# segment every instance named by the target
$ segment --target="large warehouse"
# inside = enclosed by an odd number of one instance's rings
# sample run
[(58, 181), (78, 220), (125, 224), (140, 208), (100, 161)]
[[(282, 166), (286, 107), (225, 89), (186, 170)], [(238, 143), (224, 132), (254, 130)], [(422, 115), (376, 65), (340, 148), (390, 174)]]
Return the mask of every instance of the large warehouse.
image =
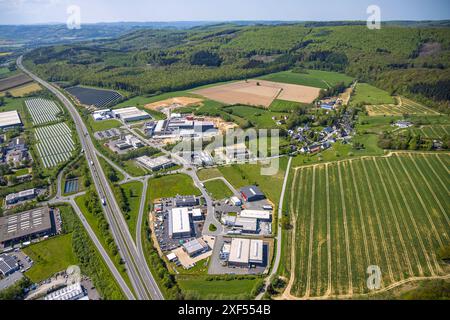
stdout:
[(244, 268), (250, 267), (253, 265), (262, 265), (264, 261), (263, 254), (263, 240), (254, 240), (239, 238), (234, 238), (231, 243), (230, 253), (229, 255), (228, 264), (231, 266), (243, 267)]
[(173, 239), (178, 239), (187, 238), (191, 237), (192, 233), (191, 222), (190, 216), (188, 208), (174, 208), (170, 211), (169, 218), (169, 236)]
[(266, 198), (264, 194), (257, 186), (247, 186), (249, 187), (245, 187), (240, 190), (242, 196), (246, 202), (251, 202), (263, 200)]
[(0, 248), (8, 247), (23, 241), (29, 241), (35, 238), (53, 234), (55, 229), (54, 224), (52, 220), (52, 216), (48, 207), (41, 207), (43, 208), (38, 208), (28, 211), (3, 217), (0, 217)]
[(124, 122), (131, 122), (144, 120), (149, 119), (152, 117), (147, 113), (135, 107), (130, 107), (128, 108), (127, 108), (112, 110), (113, 115), (117, 118), (122, 120)]
[(0, 112), (0, 129), (7, 129), (17, 127), (22, 125), (22, 121), (21, 121), (19, 113), (16, 111), (10, 111), (6, 112)]

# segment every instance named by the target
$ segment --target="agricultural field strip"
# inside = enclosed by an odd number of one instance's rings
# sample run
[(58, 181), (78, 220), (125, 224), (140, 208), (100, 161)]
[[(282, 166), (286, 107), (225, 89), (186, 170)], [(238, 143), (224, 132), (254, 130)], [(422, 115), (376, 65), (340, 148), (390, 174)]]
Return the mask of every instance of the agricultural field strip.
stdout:
[(31, 99), (24, 101), (30, 114), (34, 125), (39, 125), (51, 122), (59, 121), (57, 115), (62, 111), (54, 101), (38, 98), (34, 98), (36, 99)]
[[(375, 206), (375, 214), (377, 223), (379, 226), (379, 232), (381, 240), (386, 239), (386, 243), (384, 243), (383, 248), (386, 258), (390, 251), (391, 251), (388, 262), (388, 269), (391, 269), (389, 276), (391, 284), (383, 285), (383, 288), (395, 287), (395, 284), (403, 281), (408, 281), (408, 279), (416, 278), (415, 273), (414, 275), (412, 260), (418, 271), (421, 278), (424, 272), (416, 249), (421, 249), (430, 273), (430, 277), (437, 277), (436, 272), (442, 273), (443, 271), (436, 259), (435, 254), (429, 252), (429, 248), (433, 246), (431, 239), (428, 239), (428, 248), (425, 248), (424, 239), (428, 238), (426, 230), (421, 236), (416, 219), (405, 195), (403, 186), (396, 179), (392, 178), (394, 175), (387, 174), (386, 170), (391, 172), (393, 174), (395, 172), (391, 164), (391, 160), (397, 163), (406, 173), (405, 164), (401, 161), (400, 156), (395, 156), (395, 154), (391, 154), (387, 157), (367, 157), (364, 159), (359, 159), (347, 161), (350, 165), (351, 176), (346, 171), (346, 175), (340, 172), (340, 165), (338, 163), (338, 176), (340, 174), (341, 178), (339, 179), (339, 189), (343, 190), (342, 180), (342, 176), (348, 176), (346, 181), (352, 178), (356, 199), (356, 204), (360, 213), (360, 221), (363, 222), (361, 207), (361, 201), (356, 183), (356, 179), (352, 162), (361, 162), (360, 167), (360, 178), (366, 177), (366, 184), (371, 195), (370, 197), (371, 201)], [(298, 281), (294, 275), (297, 271), (302, 269), (305, 274), (304, 262), (303, 260), (307, 258), (307, 267), (306, 275), (307, 275), (305, 291), (300, 291), (305, 293), (304, 297), (306, 298), (310, 297), (309, 291), (311, 290), (312, 284), (310, 268), (320, 267), (318, 266), (311, 266), (311, 261), (312, 249), (311, 242), (312, 236), (320, 226), (314, 226), (314, 216), (310, 217), (309, 225), (310, 229), (309, 231), (310, 239), (306, 239), (308, 232), (304, 227), (306, 223), (301, 223), (297, 225), (296, 215), (292, 215), (296, 218), (293, 219), (294, 225), (294, 229), (298, 229), (300, 235), (302, 235), (305, 241), (301, 241), (294, 235), (292, 235), (292, 241), (291, 245), (295, 246), (296, 242), (305, 249), (300, 249), (305, 257), (300, 256), (299, 269), (295, 269), (295, 253), (291, 254), (291, 271), (290, 288), (292, 288)], [(307, 208), (310, 206), (301, 206), (299, 197), (295, 200), (294, 196), (308, 197), (310, 195), (297, 187), (313, 184), (311, 197), (315, 203), (316, 201), (314, 193), (316, 189), (316, 172), (315, 167), (320, 165), (295, 168), (295, 172), (292, 189), (294, 191), (291, 195), (291, 209), (294, 213), (299, 208)], [(437, 203), (441, 212), (444, 213), (444, 217), (448, 225), (448, 216), (445, 215), (445, 210), (437, 195), (435, 193), (431, 185), (423, 174), (422, 170), (416, 160), (413, 158), (411, 153), (406, 153), (408, 159), (411, 159), (409, 163), (410, 165), (415, 167), (417, 174), (415, 178), (425, 182), (426, 188)], [(384, 196), (386, 200), (384, 204), (386, 211), (390, 211), (389, 216), (384, 216), (385, 220), (389, 221), (393, 218), (391, 226), (388, 222), (384, 221), (387, 228), (385, 231), (381, 226), (381, 219), (379, 215), (381, 207), (376, 204), (375, 194)], [(447, 186), (433, 167), (429, 160), (430, 153), (420, 155), (425, 159), (422, 165), (431, 168), (432, 173), (438, 179), (433, 181), (443, 187)], [(329, 164), (325, 164), (325, 171), (327, 176), (326, 181), (327, 222), (327, 239), (331, 238), (328, 230), (330, 223), (328, 219), (329, 194), (328, 168)], [(370, 259), (370, 255), (367, 242), (366, 226), (361, 224), (364, 242), (365, 252), (366, 259)], [(396, 189), (391, 191), (401, 196), (404, 206), (393, 202), (392, 198), (393, 194), (389, 193), (390, 188), (394, 186), (395, 183)], [(326, 290), (324, 296), (328, 296), (330, 291), (330, 266), (330, 254), (328, 254), (328, 281), (326, 285)], [(370, 171), (376, 180), (377, 176), (380, 180), (380, 185), (373, 186), (369, 178), (368, 165), (372, 170)], [(420, 246), (415, 247), (411, 242), (413, 237), (410, 228), (413, 228)], [(406, 174), (408, 185), (412, 185), (416, 196), (418, 191), (414, 186), (414, 181)], [(401, 259), (398, 255), (395, 249), (395, 244), (401, 245), (403, 253)], [(435, 158), (442, 166), (448, 172), (447, 168), (440, 157), (436, 154)], [(394, 212), (396, 205), (397, 207), (407, 209), (400, 212), (397, 217)], [(434, 232), (435, 232), (436, 226), (428, 218), (428, 222)], [(393, 273), (392, 267), (395, 267), (396, 274), (400, 279), (396, 280), (392, 273)], [(306, 177), (308, 171), (312, 171), (314, 173), (308, 172), (312, 182), (301, 177)], [(316, 214), (313, 203), (311, 205), (311, 215)], [(309, 242), (309, 253), (303, 244)], [(411, 220), (412, 224), (407, 224), (409, 223), (405, 220), (407, 215)], [(406, 238), (402, 233), (402, 224), (406, 232)], [(397, 238), (401, 241), (397, 241), (393, 234), (397, 234)], [(406, 280), (402, 272), (406, 272), (407, 278)], [(424, 205), (424, 203), (421, 203), (423, 209), (427, 209)], [(435, 263), (435, 271), (431, 263)], [(351, 290), (349, 290), (349, 296), (353, 295), (352, 294)], [(350, 282), (351, 277), (350, 272), (348, 281)], [(393, 250), (388, 250), (389, 246), (393, 248)], [(384, 177), (392, 177), (386, 180)], [(371, 222), (369, 227), (373, 227)], [(319, 264), (320, 262), (320, 253), (319, 255)], [(430, 213), (426, 210), (427, 215)], [(349, 269), (350, 268), (346, 268), (348, 273)], [(320, 215), (320, 211), (316, 213)], [(445, 234), (447, 242), (448, 238)], [(439, 242), (443, 242), (437, 238)], [(366, 167), (365, 162), (368, 162)], [(310, 183), (306, 184), (307, 180)], [(299, 181), (303, 183), (298, 184)], [(371, 230), (372, 234), (373, 236), (373, 230)], [(434, 261), (430, 262), (432, 258)], [(312, 166), (313, 170), (310, 170)], [(341, 201), (343, 199), (341, 195)], [(293, 207), (295, 204), (296, 208)], [(347, 247), (345, 250), (348, 251)]]
[(35, 129), (35, 134), (37, 142), (36, 146), (37, 148), (45, 168), (53, 167), (62, 162), (66, 161), (70, 158), (75, 146), (70, 129), (65, 122), (64, 123), (48, 126)]

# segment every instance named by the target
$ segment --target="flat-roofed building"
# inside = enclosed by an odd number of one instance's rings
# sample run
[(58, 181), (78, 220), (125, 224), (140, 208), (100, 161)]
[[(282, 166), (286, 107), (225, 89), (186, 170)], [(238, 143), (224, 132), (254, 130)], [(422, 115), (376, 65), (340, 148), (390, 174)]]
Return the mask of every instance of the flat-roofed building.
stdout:
[(1, 274), (6, 277), (10, 275), (19, 270), (19, 266), (16, 260), (13, 256), (6, 254), (2, 255), (0, 255), (0, 274)]
[(143, 156), (136, 159), (137, 162), (146, 168), (151, 170), (153, 171), (157, 171), (170, 168), (176, 165), (175, 164), (175, 163), (167, 157), (163, 156), (155, 158), (151, 158), (147, 156)]
[(240, 212), (240, 217), (245, 218), (256, 219), (262, 221), (267, 222), (271, 220), (271, 215), (270, 211), (258, 210), (244, 210)]
[(250, 267), (253, 265), (260, 265), (264, 263), (264, 252), (263, 247), (264, 245), (263, 240), (255, 240), (239, 238), (233, 238), (231, 244), (229, 257), (228, 262), (229, 266), (234, 266), (246, 268)]
[(31, 189), (23, 191), (16, 193), (10, 194), (6, 196), (5, 201), (7, 205), (11, 205), (15, 204), (19, 202), (33, 199), (37, 197), (37, 194), (36, 189)]
[(241, 229), (243, 233), (251, 234), (255, 234), (259, 232), (258, 224), (258, 220), (257, 219), (247, 218), (243, 218), (239, 217), (235, 220), (235, 224), (234, 227)]
[(191, 215), (193, 220), (196, 221), (200, 221), (204, 219), (203, 213), (201, 209), (199, 208), (195, 208), (193, 209), (189, 209), (189, 211)]
[(18, 112), (14, 110), (15, 111), (0, 112), (0, 129), (7, 129), (17, 127), (22, 125), (22, 122), (20, 116)]
[(191, 237), (192, 233), (191, 222), (189, 214), (188, 208), (173, 208), (169, 214), (169, 236), (173, 239), (178, 239), (187, 238)]
[(198, 199), (194, 196), (181, 196), (177, 195), (175, 199), (175, 203), (176, 207), (194, 207), (198, 205), (199, 203)]
[(266, 198), (263, 192), (256, 186), (248, 186), (246, 187), (245, 187), (240, 190), (241, 194), (245, 201), (250, 202), (258, 201), (263, 200)]
[(84, 289), (83, 288), (80, 283), (75, 283), (59, 290), (53, 292), (45, 296), (44, 300), (53, 300), (64, 301), (85, 300), (89, 300), (88, 296)]
[(124, 122), (131, 122), (144, 120), (149, 119), (152, 117), (147, 113), (135, 107), (129, 107), (127, 108), (117, 109), (112, 111), (113, 115), (117, 118), (122, 120)]
[(194, 239), (194, 240), (187, 242), (183, 244), (183, 250), (192, 258), (196, 257), (210, 250), (210, 249), (207, 243), (202, 239)]
[(52, 215), (48, 207), (41, 207), (28, 211), (3, 217), (0, 217), (0, 246), (7, 247), (23, 241), (29, 241), (35, 238), (51, 235), (55, 232), (55, 226)]

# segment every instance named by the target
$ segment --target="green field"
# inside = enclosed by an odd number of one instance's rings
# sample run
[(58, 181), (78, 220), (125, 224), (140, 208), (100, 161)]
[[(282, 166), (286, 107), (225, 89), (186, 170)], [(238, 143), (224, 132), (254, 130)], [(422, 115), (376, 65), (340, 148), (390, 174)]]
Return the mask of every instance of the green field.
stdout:
[(395, 99), (387, 92), (365, 83), (358, 83), (355, 89), (355, 92), (350, 101), (351, 105), (363, 104), (364, 105), (375, 105), (392, 104), (396, 104)]
[(202, 181), (208, 180), (219, 177), (222, 177), (222, 173), (216, 168), (210, 168), (208, 169), (202, 169), (197, 172), (197, 174), (198, 178)]
[(61, 271), (65, 271), (69, 266), (77, 264), (77, 259), (72, 248), (72, 234), (65, 235), (59, 236), (36, 244), (23, 249), (24, 253), (30, 257), (34, 262), (33, 266), (26, 274), (34, 283), (38, 283), (50, 277), (56, 273)]
[(177, 174), (173, 175), (169, 175), (159, 177), (149, 180), (149, 183), (147, 195), (147, 201), (151, 201), (151, 203), (156, 199), (174, 197), (177, 195), (195, 195), (199, 196), (201, 193), (194, 185), (192, 179), (188, 175), (182, 174)]
[(397, 105), (386, 104), (380, 105), (374, 105), (366, 106), (366, 109), (370, 116), (375, 116), (386, 115), (391, 116), (414, 115), (438, 115), (439, 113), (421, 104), (406, 98), (400, 97), (399, 96)]
[(258, 185), (270, 200), (276, 205), (278, 205), (281, 193), (281, 191), (288, 160), (286, 157), (282, 157), (279, 162), (280, 169), (278, 171), (275, 175), (267, 176), (260, 175), (262, 166), (258, 164), (245, 164), (220, 167), (219, 169), (223, 176), (237, 189), (250, 185)]
[(89, 124), (94, 132), (103, 131), (110, 129), (116, 128), (120, 128), (122, 125), (122, 123), (120, 121), (116, 120), (112, 120), (96, 121), (91, 117), (89, 117), (89, 121), (88, 119)]
[(449, 137), (450, 135), (450, 125), (434, 125), (430, 126), (423, 126), (419, 128), (413, 128), (407, 129), (405, 130), (409, 130), (415, 135), (419, 135), (424, 138), (431, 139), (441, 139), (445, 137)]
[(316, 70), (305, 70), (304, 73), (298, 73), (291, 71), (287, 71), (271, 74), (261, 77), (261, 79), (277, 82), (300, 85), (320, 88), (322, 89), (326, 89), (339, 83), (344, 82), (347, 87), (352, 83), (354, 79), (344, 74), (333, 72), (322, 71)]
[(300, 103), (283, 100), (275, 99), (272, 103), (269, 108), (270, 111), (275, 112), (283, 112), (281, 113), (291, 112), (297, 109), (302, 105), (307, 106), (307, 105)]
[(233, 193), (228, 187), (222, 180), (212, 180), (214, 181), (209, 181), (204, 183), (205, 186), (210, 195), (212, 196), (214, 200), (221, 200), (232, 197)]
[(247, 120), (251, 122), (254, 127), (259, 128), (273, 128), (277, 127), (276, 122), (271, 118), (275, 117), (278, 121), (288, 114), (284, 113), (274, 112), (254, 107), (248, 106), (234, 106), (232, 107), (228, 107), (224, 109), (224, 110), (232, 115), (242, 118), (244, 121)]
[(449, 274), (450, 268), (437, 258), (437, 250), (450, 244), (448, 231), (450, 226), (448, 196), (450, 179), (448, 172), (450, 154), (432, 154), (402, 153), (387, 157), (372, 157), (361, 160), (343, 161), (331, 164), (301, 167), (296, 170), (287, 199), (294, 229), (288, 232), (286, 248), (283, 252), (285, 267), (290, 270), (294, 269), (291, 293), (298, 297), (338, 296), (347, 297), (370, 292), (367, 287), (367, 267), (374, 265), (380, 267), (382, 275), (381, 289), (413, 277), (429, 277)]
[(119, 186), (123, 189), (126, 198), (128, 202), (130, 209), (128, 213), (129, 217), (126, 221), (133, 239), (136, 234), (137, 219), (139, 214), (140, 201), (142, 194), (143, 184), (138, 181), (133, 181)]
[(252, 292), (260, 280), (259, 279), (225, 280), (219, 280), (207, 281), (211, 277), (203, 276), (199, 276), (193, 277), (183, 276), (178, 278), (178, 283), (183, 292), (188, 295), (188, 298), (193, 299), (212, 300), (216, 299), (221, 300), (235, 300), (233, 299), (246, 300), (252, 298)]

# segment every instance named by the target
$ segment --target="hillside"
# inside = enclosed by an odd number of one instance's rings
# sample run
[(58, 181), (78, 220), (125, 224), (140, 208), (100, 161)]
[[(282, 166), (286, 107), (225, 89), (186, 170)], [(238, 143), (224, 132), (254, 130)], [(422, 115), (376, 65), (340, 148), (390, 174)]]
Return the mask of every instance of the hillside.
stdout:
[(410, 24), (385, 26), (380, 30), (371, 31), (360, 25), (331, 26), (326, 24), (304, 24), (245, 26), (226, 24), (197, 27), (185, 30), (165, 30), (147, 29), (134, 31), (112, 40), (93, 41), (67, 46), (62, 45), (37, 49), (26, 56), (26, 63), (37, 72), (48, 79), (124, 90), (138, 94), (151, 94), (185, 89), (214, 82), (253, 77), (289, 69), (300, 70), (304, 68), (343, 72), (362, 81), (371, 83), (392, 93), (410, 96), (442, 111), (448, 110), (450, 95), (448, 89), (450, 81), (449, 63), (450, 59), (450, 27), (430, 27), (424, 24), (420, 27)]

